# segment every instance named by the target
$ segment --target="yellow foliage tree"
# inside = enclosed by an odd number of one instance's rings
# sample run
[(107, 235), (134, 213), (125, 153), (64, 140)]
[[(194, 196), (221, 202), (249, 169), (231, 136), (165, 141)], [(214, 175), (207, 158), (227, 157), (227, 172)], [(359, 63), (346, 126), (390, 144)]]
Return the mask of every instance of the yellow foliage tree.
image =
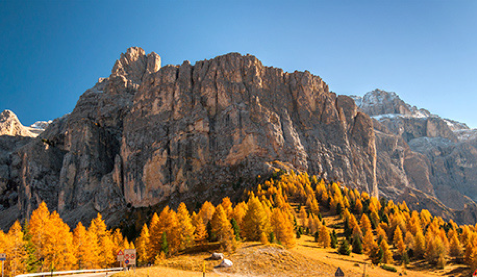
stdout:
[(208, 202), (210, 201), (205, 201), (198, 213), (199, 216), (202, 217), (204, 224), (206, 224), (212, 219), (213, 215), (215, 212), (215, 208), (212, 203)]
[(151, 255), (151, 257), (155, 257), (161, 250), (162, 230), (160, 230), (159, 220), (159, 216), (155, 212), (152, 217), (149, 225), (150, 241), (150, 246), (149, 250), (148, 255)]
[(81, 222), (79, 222), (73, 233), (73, 243), (75, 252), (75, 256), (77, 260), (78, 269), (93, 268), (93, 264), (95, 263), (94, 259), (90, 253), (92, 246), (92, 241), (85, 228)]
[(362, 245), (365, 253), (369, 254), (370, 252), (373, 248), (374, 241), (374, 237), (372, 232), (371, 230), (367, 230), (365, 233)]
[(322, 244), (324, 249), (330, 247), (331, 243), (331, 240), (329, 231), (326, 225), (322, 225), (319, 235), (319, 240)]
[[(180, 242), (180, 249), (184, 249), (193, 246), (194, 242), (194, 235), (195, 227), (193, 226), (191, 218), (186, 206), (184, 203), (181, 203), (178, 208), (177, 215), (177, 219), (179, 224), (177, 232), (179, 232)], [(229, 209), (232, 210), (230, 205)], [(230, 199), (229, 202), (231, 206)]]
[(48, 233), (50, 213), (45, 202), (42, 202), (37, 209), (33, 211), (29, 222), (29, 226), (31, 237), (32, 242), (36, 248), (36, 256), (37, 260), (42, 261), (41, 270), (48, 270), (50, 269), (47, 264), (44, 268), (44, 261), (46, 256), (46, 252), (45, 243), (48, 237)]
[(417, 231), (419, 232), (415, 235), (414, 244), (414, 252), (417, 257), (423, 257), (426, 249), (425, 240), (425, 238), (421, 231)]
[(301, 206), (299, 213), (299, 215), (301, 222), (301, 226), (307, 226), (308, 224), (308, 217), (305, 206)]
[(137, 247), (137, 254), (138, 262), (140, 265), (144, 265), (148, 263), (148, 262), (152, 262), (152, 256), (150, 244), (150, 237), (149, 230), (146, 224), (144, 224), (139, 237), (136, 241)]
[(462, 246), (457, 236), (457, 232), (453, 232), (453, 234), (450, 240), (450, 247), (449, 252), (450, 256), (454, 258), (458, 258), (462, 256)]
[(257, 198), (252, 196), (247, 203), (248, 209), (243, 219), (243, 234), (246, 240), (253, 241), (260, 241), (260, 234), (264, 232), (268, 233), (269, 226), (269, 222), (265, 211), (262, 206), (261, 202)]
[(372, 230), (371, 222), (370, 221), (368, 217), (365, 213), (363, 213), (360, 219), (360, 227), (363, 234), (365, 234), (368, 230)]
[(224, 210), (220, 204), (216, 209), (211, 221), (212, 228), (212, 232), (214, 232), (217, 237), (219, 241), (229, 242), (232, 238), (233, 236), (233, 232), (231, 224), (227, 218), (226, 214)]
[(23, 235), (22, 228), (19, 222), (17, 220), (10, 229), (6, 237), (8, 244), (6, 254), (8, 258), (8, 261), (6, 265), (6, 270), (11, 276), (15, 276), (26, 272), (26, 263), (27, 254), (25, 250), (25, 242), (23, 239)]
[(166, 231), (166, 235), (169, 248), (169, 254), (175, 254), (179, 250), (180, 242), (180, 237), (177, 231), (179, 224), (177, 218), (177, 214), (167, 206), (160, 212), (159, 218), (159, 224), (158, 228), (161, 234), (161, 243), (162, 241), (162, 233)]
[(229, 218), (231, 219), (233, 215), (233, 207), (232, 202), (231, 202), (229, 197), (226, 197), (222, 199), (221, 207), (222, 206), (226, 214), (227, 218)]
[(388, 243), (384, 240), (385, 239), (381, 240), (380, 247), (382, 249), (383, 253), (383, 257), (382, 262), (386, 264), (391, 264), (394, 262), (392, 254), (392, 252), (390, 251)]
[(194, 233), (195, 243), (198, 245), (202, 245), (206, 243), (207, 235), (206, 225), (205, 225), (201, 216), (195, 215), (194, 211), (192, 218), (192, 222), (194, 226), (195, 230)]
[(271, 219), (271, 227), (277, 241), (279, 242), (287, 248), (293, 248), (296, 244), (295, 234), (293, 228), (293, 223), (289, 219), (287, 215), (278, 208), (274, 208), (272, 212)]
[(111, 265), (115, 262), (115, 257), (113, 256), (114, 246), (111, 235), (110, 231), (107, 230), (107, 227), (100, 213), (98, 213), (97, 217), (92, 220), (89, 230), (94, 233), (98, 243), (98, 262), (101, 267), (105, 268)]
[(244, 202), (240, 202), (234, 207), (232, 216), (240, 227), (241, 228), (242, 228), (242, 224), (243, 218), (244, 217), (246, 213), (248, 208), (246, 203)]

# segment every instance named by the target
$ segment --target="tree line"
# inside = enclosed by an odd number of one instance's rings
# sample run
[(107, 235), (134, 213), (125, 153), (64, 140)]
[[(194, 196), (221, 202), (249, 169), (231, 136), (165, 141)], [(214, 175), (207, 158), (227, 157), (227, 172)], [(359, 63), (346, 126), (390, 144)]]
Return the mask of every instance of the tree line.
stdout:
[[(295, 247), (297, 238), (303, 235), (313, 236), (319, 248), (336, 248), (339, 253), (347, 255), (351, 252), (367, 255), (374, 264), (407, 264), (412, 260), (422, 260), (443, 269), (448, 261), (467, 264), (474, 270), (477, 266), (477, 226), (467, 225), (459, 226), (451, 220), (447, 222), (440, 217), (433, 216), (426, 210), (410, 211), (405, 202), (396, 204), (383, 198), (370, 197), (367, 193), (303, 173), (280, 172), (250, 191), (245, 192), (247, 200), (235, 204), (226, 196), (218, 206), (207, 201), (203, 203), (200, 209), (192, 212), (181, 202), (176, 211), (167, 206), (158, 214), (154, 213), (150, 221), (143, 226), (139, 237), (133, 243), (124, 238), (119, 229), (109, 230), (99, 213), (86, 229), (80, 221), (72, 232), (55, 211), (50, 213), (45, 203), (41, 203), (37, 210), (32, 213), (31, 218), (22, 225), (17, 221), (6, 234), (0, 230), (0, 252), (7, 253), (6, 276), (12, 276), (26, 272), (107, 267), (114, 265), (118, 249), (137, 248), (138, 265), (157, 262), (170, 256), (179, 254), (192, 247), (200, 247), (209, 244), (218, 244), (225, 250), (234, 250), (240, 241), (258, 241), (264, 244), (273, 243), (280, 244), (287, 248)], [(326, 216), (338, 217), (340, 223), (327, 227)]]

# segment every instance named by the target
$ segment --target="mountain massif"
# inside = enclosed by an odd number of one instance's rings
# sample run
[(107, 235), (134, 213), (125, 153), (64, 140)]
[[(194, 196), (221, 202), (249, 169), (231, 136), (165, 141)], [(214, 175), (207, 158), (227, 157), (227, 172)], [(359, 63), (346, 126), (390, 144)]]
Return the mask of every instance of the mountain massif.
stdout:
[(463, 124), (444, 119), (406, 104), (395, 94), (377, 90), (360, 97), (339, 96), (329, 91), (328, 85), (320, 78), (307, 72), (286, 73), (279, 69), (265, 66), (254, 56), (233, 53), (190, 64), (187, 60), (180, 66), (161, 66), (160, 56), (135, 47), (129, 49), (116, 62), (109, 77), (99, 79), (98, 83), (81, 96), (72, 112), (47, 124), (35, 124), (47, 128), (42, 132), (33, 133), (21, 125), (15, 115), (7, 110), (0, 117), (0, 227), (10, 226), (16, 218), (26, 218), (43, 200), (72, 226), (79, 221), (89, 222), (100, 211), (109, 224), (117, 224), (126, 212), (143, 207), (170, 205), (174, 207), (183, 202), (197, 208), (205, 199), (218, 200), (225, 196), (236, 197), (259, 178), (265, 178), (279, 169), (300, 171), (345, 183), (376, 196), (383, 195), (391, 199), (406, 200), (409, 206), (418, 209), (426, 208), (435, 213), (462, 223), (474, 223), (477, 219), (477, 133)]

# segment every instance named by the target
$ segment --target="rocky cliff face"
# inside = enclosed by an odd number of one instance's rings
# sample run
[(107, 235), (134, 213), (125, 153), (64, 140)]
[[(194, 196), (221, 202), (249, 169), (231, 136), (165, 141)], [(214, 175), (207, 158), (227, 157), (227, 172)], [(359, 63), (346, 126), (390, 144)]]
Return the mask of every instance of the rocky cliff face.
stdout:
[(18, 172), (11, 170), (11, 166), (17, 156), (13, 153), (33, 140), (33, 137), (37, 136), (37, 133), (31, 132), (28, 127), (23, 126), (15, 114), (12, 111), (6, 110), (0, 114), (0, 211), (6, 210), (10, 209), (10, 213), (4, 213), (6, 218), (5, 222), (10, 222), (16, 219), (18, 215), (17, 209), (19, 186), (13, 181), (17, 176)]
[[(448, 218), (457, 213), (457, 219), (470, 223), (474, 223), (476, 219), (475, 215), (477, 195), (477, 130), (471, 130), (465, 124), (441, 118), (426, 110), (413, 107), (401, 100), (396, 94), (379, 90), (375, 90), (362, 97), (353, 97), (362, 111), (370, 115), (374, 120), (378, 160), (377, 171), (378, 186), (382, 194), (391, 198), (404, 199), (414, 208), (422, 208), (423, 203), (429, 203), (429, 209)], [(448, 210), (449, 208), (463, 211), (458, 213)]]
[(141, 48), (130, 48), (115, 64), (111, 74), (83, 94), (71, 114), (52, 122), (48, 128), (35, 139), (14, 153), (4, 175), (18, 191), (18, 200), (14, 207), (4, 210), (2, 214), (16, 212), (19, 217), (26, 217), (43, 201), (56, 210), (71, 224), (94, 217), (96, 212), (101, 212), (111, 222), (117, 222), (125, 209), (167, 203), (173, 206), (180, 201), (201, 203), (205, 197), (215, 198), (238, 191), (256, 176), (271, 173), (276, 168), (296, 169), (346, 182), (377, 195), (375, 138), (371, 118), (360, 111), (351, 98), (330, 93), (322, 79), (307, 72), (286, 73), (279, 69), (264, 66), (254, 56), (242, 56), (234, 53), (199, 62), (194, 65), (185, 62), (180, 66), (160, 67), (160, 57), (154, 53), (146, 55)]
[[(431, 116), (429, 112), (412, 108), (395, 96), (382, 93), (371, 97), (355, 98), (360, 107), (350, 97), (334, 95), (322, 79), (307, 72), (286, 73), (279, 69), (265, 66), (254, 56), (233, 53), (192, 64), (186, 61), (182, 65), (161, 67), (160, 57), (154, 53), (146, 54), (141, 48), (129, 48), (115, 64), (109, 77), (100, 79), (97, 84), (82, 95), (72, 113), (53, 121), (38, 137), (17, 141), (0, 158), (0, 174), (3, 186), (0, 228), (10, 224), (17, 218), (25, 218), (44, 200), (51, 209), (56, 209), (71, 226), (80, 221), (88, 222), (100, 211), (109, 224), (117, 224), (126, 212), (134, 208), (168, 204), (174, 207), (181, 201), (198, 206), (205, 200), (237, 195), (259, 175), (265, 176), (278, 168), (299, 170), (343, 182), (378, 196), (378, 191), (394, 199), (407, 195), (407, 201), (414, 203), (426, 201), (427, 206), (450, 216), (456, 212), (442, 205), (438, 187), (445, 186), (458, 196), (469, 194), (468, 205), (473, 203), (466, 187), (470, 188), (473, 169), (472, 152), (468, 149), (457, 150), (434, 146), (444, 139), (450, 145), (460, 145), (462, 137), (474, 142), (473, 134), (454, 130), (449, 123)], [(443, 165), (447, 171), (458, 172), (449, 163), (459, 158), (462, 175), (452, 175), (469, 181), (460, 187), (449, 184), (438, 165)], [(450, 207), (460, 208), (459, 203), (448, 202)], [(476, 218), (467, 213), (459, 218)], [(416, 118), (412, 116), (417, 113), (423, 114)]]

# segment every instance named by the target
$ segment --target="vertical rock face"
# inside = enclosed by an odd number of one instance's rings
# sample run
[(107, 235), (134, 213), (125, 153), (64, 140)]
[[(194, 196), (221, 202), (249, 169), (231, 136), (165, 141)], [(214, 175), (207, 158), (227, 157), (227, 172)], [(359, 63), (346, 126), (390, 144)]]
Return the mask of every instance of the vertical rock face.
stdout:
[(328, 92), (328, 87), (321, 79), (306, 72), (285, 73), (279, 69), (265, 67), (254, 57), (232, 53), (212, 60), (198, 62), (193, 67), (186, 61), (180, 66), (168, 66), (144, 79), (141, 87), (135, 96), (131, 110), (125, 120), (121, 152), (124, 162), (124, 191), (126, 200), (136, 206), (147, 206), (171, 199), (175, 201), (194, 198), (213, 192), (214, 188), (222, 184), (231, 185), (239, 180), (270, 172), (275, 165), (284, 164), (290, 168), (325, 175), (377, 193), (375, 174), (376, 154), (371, 119), (367, 116), (357, 112), (357, 107), (350, 98)]
[(82, 95), (72, 113), (51, 123), (40, 136), (15, 152), (8, 167), (9, 179), (18, 189), (17, 211), (25, 218), (42, 201), (46, 201), (50, 208), (55, 209), (71, 224), (92, 218), (99, 211), (112, 222), (116, 222), (128, 203), (135, 207), (165, 203), (175, 206), (179, 201), (202, 202), (205, 197), (218, 198), (234, 191), (256, 176), (273, 172), (274, 168), (295, 169), (325, 176), (377, 194), (375, 138), (371, 118), (359, 111), (351, 98), (330, 93), (322, 79), (307, 72), (285, 73), (280, 69), (263, 66), (257, 58), (233, 53), (197, 63), (193, 66), (186, 61), (180, 66), (160, 67), (160, 58), (155, 52), (147, 55), (141, 48), (129, 48), (115, 64), (110, 77), (99, 80), (97, 84)]

